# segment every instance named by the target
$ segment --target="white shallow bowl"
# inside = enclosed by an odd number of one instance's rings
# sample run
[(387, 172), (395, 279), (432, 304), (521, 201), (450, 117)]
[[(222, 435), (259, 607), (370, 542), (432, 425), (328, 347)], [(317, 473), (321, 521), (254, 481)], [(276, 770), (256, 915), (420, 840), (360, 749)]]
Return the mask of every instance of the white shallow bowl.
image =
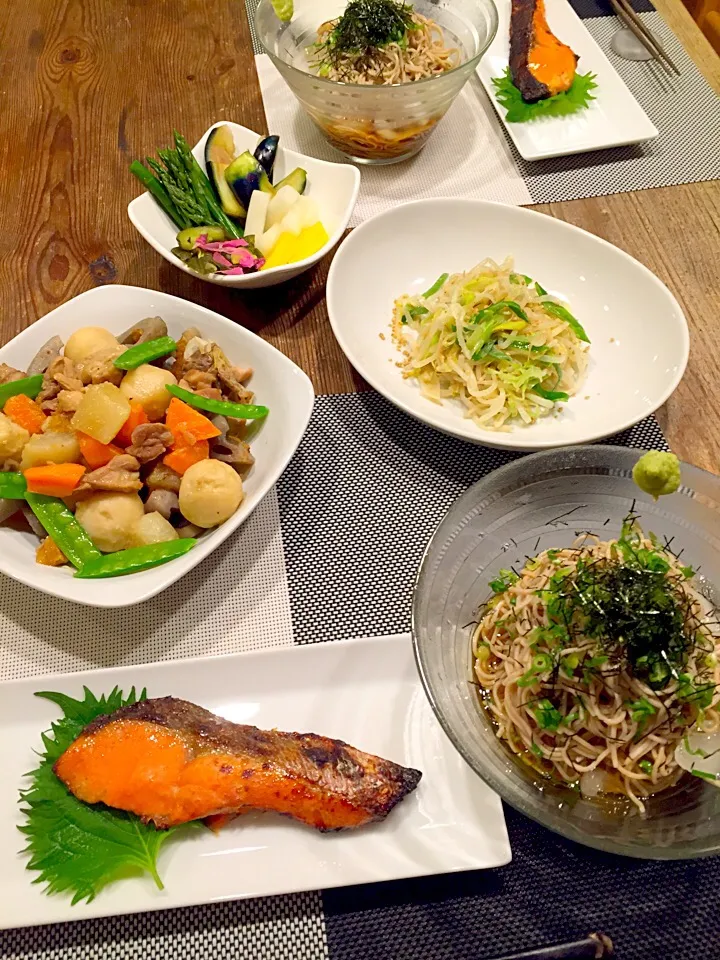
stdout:
[(234, 364), (253, 367), (254, 373), (249, 385), (259, 402), (271, 410), (250, 444), (256, 461), (243, 484), (246, 496), (237, 512), (224, 524), (203, 534), (194, 549), (184, 556), (157, 567), (139, 573), (108, 579), (91, 580), (75, 579), (71, 567), (51, 568), (35, 563), (36, 536), (0, 525), (0, 572), (45, 593), (90, 606), (115, 608), (133, 605), (160, 593), (196, 566), (243, 523), (281, 475), (304, 434), (313, 407), (314, 397), (313, 385), (301, 369), (271, 345), (221, 315), (190, 302), (163, 293), (129, 286), (115, 285), (89, 290), (50, 312), (0, 349), (0, 361), (23, 370), (40, 347), (55, 334), (66, 340), (77, 327), (99, 324), (118, 334), (138, 320), (151, 316), (162, 316), (172, 337), (178, 338), (184, 329), (195, 325), (207, 337), (217, 342)]
[[(306, 170), (308, 179), (306, 194), (316, 200), (319, 206), (323, 223), (329, 235), (329, 241), (314, 255), (294, 263), (244, 275), (223, 276), (219, 275), (204, 276), (191, 270), (170, 251), (177, 246), (176, 237), (179, 230), (147, 191), (128, 205), (129, 218), (142, 237), (169, 263), (193, 277), (223, 286), (245, 288), (259, 288), (276, 285), (293, 278), (309, 269), (334, 248), (344, 233), (356, 203), (360, 182), (360, 172), (350, 163), (333, 163), (320, 160), (284, 148), (281, 139), (272, 179), (278, 182), (298, 166)], [(253, 153), (262, 136), (238, 124), (228, 121), (219, 121), (209, 128), (191, 151), (205, 171), (205, 143), (212, 130), (225, 124), (232, 129), (237, 153), (247, 150)]]
[[(647, 268), (616, 247), (570, 224), (526, 209), (479, 200), (439, 199), (402, 204), (367, 221), (349, 235), (334, 258), (327, 282), (328, 313), (337, 341), (356, 370), (377, 390), (406, 413), (446, 433), (486, 446), (532, 450), (591, 442), (626, 429), (661, 407), (677, 386), (687, 365), (690, 337), (682, 309), (670, 291)], [(459, 400), (437, 404), (423, 397), (416, 382), (403, 378), (396, 364), (400, 358), (391, 340), (390, 327), (394, 300), (405, 293), (415, 294), (429, 287), (442, 273), (468, 270), (489, 256), (499, 262), (509, 255), (514, 256), (516, 270), (539, 281), (552, 294), (563, 298), (584, 326), (591, 341), (587, 376), (579, 391), (556, 415), (552, 414), (529, 426), (518, 425), (507, 432), (483, 430), (466, 417)]]

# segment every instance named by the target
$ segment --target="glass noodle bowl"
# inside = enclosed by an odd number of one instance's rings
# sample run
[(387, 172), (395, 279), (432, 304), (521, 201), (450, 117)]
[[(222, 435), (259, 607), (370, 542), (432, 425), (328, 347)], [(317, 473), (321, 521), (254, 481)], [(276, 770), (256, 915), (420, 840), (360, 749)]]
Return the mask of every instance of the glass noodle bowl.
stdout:
[(442, 29), (446, 47), (459, 49), (461, 57), (459, 65), (444, 73), (420, 80), (390, 85), (355, 84), (326, 79), (311, 72), (312, 45), (316, 42), (320, 25), (341, 16), (346, 6), (346, 0), (295, 0), (295, 12), (290, 24), (279, 21), (269, 0), (260, 0), (255, 19), (256, 32), (265, 50), (307, 113), (332, 145), (351, 159), (368, 164), (394, 163), (409, 158), (421, 149), (472, 74), (495, 35), (499, 21), (493, 0), (417, 0), (412, 5), (416, 12), (432, 20)]
[(576, 841), (611, 852), (645, 858), (676, 859), (699, 857), (720, 852), (720, 788), (686, 773), (675, 784), (648, 797), (644, 816), (625, 797), (609, 793), (597, 798), (583, 796), (581, 791), (544, 777), (519, 758), (498, 737), (474, 681), (471, 643), (479, 607), (493, 595), (488, 584), (505, 569), (521, 570), (526, 560), (546, 550), (572, 546), (578, 533), (590, 532), (603, 541), (617, 538), (624, 518), (634, 509), (643, 530), (671, 543), (674, 553), (683, 550), (681, 561), (699, 571), (692, 582), (710, 608), (718, 606), (720, 578), (720, 478), (683, 463), (681, 490), (655, 502), (633, 483), (631, 471), (642, 451), (606, 446), (586, 446), (539, 453), (513, 462), (482, 479), (456, 501), (438, 527), (426, 551), (415, 586), (412, 620), (413, 640), (421, 678), (435, 713), (454, 745), (478, 775), (514, 807), (549, 828)]

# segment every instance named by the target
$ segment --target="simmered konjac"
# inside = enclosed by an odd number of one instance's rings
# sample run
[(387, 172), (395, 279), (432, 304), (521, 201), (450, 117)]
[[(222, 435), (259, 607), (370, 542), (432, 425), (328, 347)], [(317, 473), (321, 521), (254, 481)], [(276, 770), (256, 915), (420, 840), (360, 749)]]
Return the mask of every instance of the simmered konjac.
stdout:
[(219, 345), (207, 339), (196, 328), (187, 329), (176, 343), (159, 317), (140, 321), (118, 337), (100, 326), (77, 329), (64, 345), (59, 336), (46, 343), (24, 371), (0, 363), (0, 521), (23, 518), (41, 539), (36, 561), (55, 567), (71, 562), (81, 577), (109, 576), (141, 570), (187, 552), (203, 530), (222, 524), (235, 513), (243, 499), (243, 476), (255, 462), (245, 437), (246, 421), (266, 416), (267, 408), (255, 405), (247, 384), (253, 370), (232, 365)]

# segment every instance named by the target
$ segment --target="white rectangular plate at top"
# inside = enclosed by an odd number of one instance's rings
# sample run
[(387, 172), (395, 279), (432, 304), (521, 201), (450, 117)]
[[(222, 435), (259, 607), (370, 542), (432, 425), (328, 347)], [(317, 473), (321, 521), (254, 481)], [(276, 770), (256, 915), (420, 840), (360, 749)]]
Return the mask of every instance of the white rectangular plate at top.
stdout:
[(504, 118), (506, 111), (496, 100), (492, 79), (502, 76), (509, 63), (509, 31), (511, 0), (497, 0), (499, 19), (498, 30), (494, 40), (477, 69), (480, 78), (499, 115), (521, 156), (530, 161), (637, 143), (658, 136), (657, 129), (637, 102), (567, 0), (546, 0), (546, 13), (549, 26), (553, 33), (579, 56), (578, 73), (596, 73), (597, 88), (592, 92), (596, 99), (586, 109), (564, 117), (547, 118), (521, 123), (507, 123)]
[[(470, 769), (449, 742), (432, 713), (418, 678), (408, 635), (324, 643), (221, 657), (169, 662), (55, 676), (43, 676), (0, 684), (0, 889), (0, 928), (5, 928), (116, 915), (227, 900), (499, 866), (509, 862), (511, 854), (500, 800)], [(363, 750), (423, 771), (419, 788), (400, 803), (384, 822), (344, 833), (322, 834), (302, 824), (271, 814), (246, 814), (217, 834), (205, 829), (168, 842), (160, 854), (159, 869), (166, 888), (160, 892), (149, 877), (123, 879), (102, 891), (92, 903), (73, 906), (65, 895), (46, 896), (27, 868), (17, 827), (22, 821), (17, 802), (24, 774), (35, 765), (34, 751), (40, 747), (40, 735), (57, 715), (57, 707), (33, 695), (37, 690), (55, 690), (79, 697), (85, 684), (98, 696), (114, 688), (146, 687), (150, 697), (173, 696), (192, 701), (232, 721), (288, 731), (314, 732), (343, 740)]]

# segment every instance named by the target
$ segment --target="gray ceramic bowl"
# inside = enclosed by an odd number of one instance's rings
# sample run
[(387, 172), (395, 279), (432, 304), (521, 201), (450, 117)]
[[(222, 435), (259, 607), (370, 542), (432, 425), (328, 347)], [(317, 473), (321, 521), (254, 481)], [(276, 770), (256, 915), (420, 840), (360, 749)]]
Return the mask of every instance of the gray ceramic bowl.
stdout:
[(606, 539), (617, 536), (623, 520), (634, 504), (645, 530), (673, 539), (673, 549), (684, 548), (683, 560), (702, 571), (698, 585), (711, 602), (717, 602), (716, 585), (720, 585), (720, 478), (684, 464), (680, 491), (655, 503), (635, 486), (630, 473), (641, 452), (619, 447), (586, 446), (539, 453), (510, 463), (481, 480), (455, 502), (431, 539), (419, 571), (413, 601), (413, 638), (418, 666), (427, 695), (443, 728), (470, 766), (511, 805), (547, 827), (574, 840), (603, 850), (643, 858), (674, 859), (702, 857), (720, 852), (720, 790), (696, 778), (684, 778), (676, 787), (652, 800), (649, 817), (613, 814), (574, 793), (539, 782), (497, 739), (480, 706), (471, 678), (470, 624), (489, 593), (488, 584), (501, 568), (523, 563), (524, 558), (547, 548), (569, 546), (579, 531), (591, 531)]

